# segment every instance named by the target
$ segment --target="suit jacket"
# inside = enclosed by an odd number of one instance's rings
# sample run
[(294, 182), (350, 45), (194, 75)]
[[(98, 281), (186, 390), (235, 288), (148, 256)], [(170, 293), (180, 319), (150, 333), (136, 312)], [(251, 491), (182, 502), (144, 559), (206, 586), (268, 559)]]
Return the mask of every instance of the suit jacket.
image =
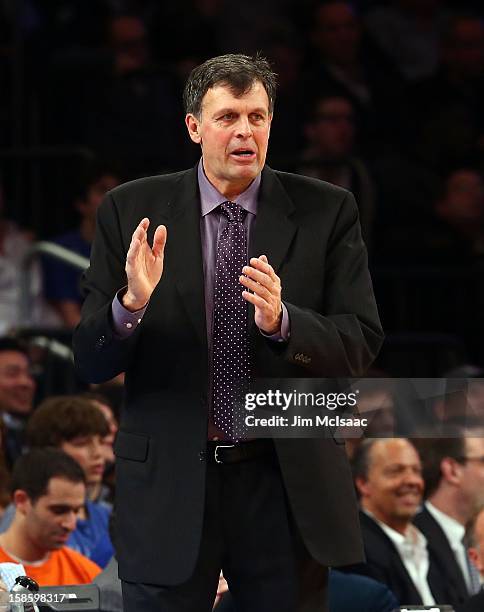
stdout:
[(414, 520), (415, 525), (420, 529), (427, 539), (429, 552), (432, 556), (438, 566), (447, 586), (448, 596), (448, 602), (457, 608), (469, 598), (469, 594), (464, 577), (446, 535), (438, 523), (428, 510), (424, 507), (421, 512), (417, 514)]
[[(376, 521), (361, 510), (360, 516), (366, 559), (366, 564), (350, 568), (356, 572), (371, 577), (387, 585), (394, 594), (401, 605), (417, 605), (422, 604), (422, 599), (413, 582), (394, 544), (381, 528)], [(434, 563), (432, 558), (429, 558), (428, 584), (437, 604), (449, 604), (444, 580)]]
[[(118, 559), (122, 579), (155, 584), (178, 584), (191, 575), (197, 557), (203, 522), (208, 403), (207, 392), (209, 374), (200, 227), (200, 208), (196, 168), (175, 174), (145, 178), (120, 186), (110, 192), (98, 211), (97, 232), (84, 282), (86, 293), (81, 322), (74, 334), (74, 351), (78, 372), (86, 381), (101, 382), (125, 370), (126, 399), (116, 443)], [(290, 321), (291, 339), (281, 345), (263, 337), (253, 322), (253, 309), (249, 314), (254, 376), (275, 378), (360, 376), (376, 356), (383, 338), (375, 303), (354, 198), (346, 191), (314, 179), (277, 172), (265, 167), (262, 177), (255, 228), (251, 234), (249, 255), (265, 253), (281, 280)], [(286, 439), (274, 441), (289, 500), (298, 527), (310, 553), (324, 565), (339, 565), (358, 561), (362, 555), (352, 477), (343, 447), (331, 439)], [(168, 232), (163, 276), (156, 288), (140, 325), (128, 339), (120, 340), (113, 333), (110, 305), (116, 292), (126, 284), (125, 259), (132, 233), (144, 216), (151, 218), (149, 241), (158, 223), (166, 224)]]
[(469, 598), (465, 604), (456, 608), (456, 612), (482, 612), (484, 609), (484, 590), (483, 590)]

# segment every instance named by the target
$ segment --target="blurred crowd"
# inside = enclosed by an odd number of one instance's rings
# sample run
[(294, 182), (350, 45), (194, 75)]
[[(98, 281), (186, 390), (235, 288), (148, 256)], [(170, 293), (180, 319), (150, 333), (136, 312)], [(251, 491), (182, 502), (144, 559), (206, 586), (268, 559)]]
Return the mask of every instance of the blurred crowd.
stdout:
[[(210, 56), (228, 52), (263, 53), (275, 67), (279, 83), (267, 163), (278, 169), (310, 175), (349, 188), (356, 196), (388, 346), (399, 355), (391, 363), (395, 375), (437, 375), (463, 362), (483, 363), (481, 312), (484, 300), (481, 277), (484, 248), (484, 124), (481, 111), (484, 99), (484, 14), (480, 2), (443, 0), (280, 1), (262, 0), (234, 7), (225, 0), (191, 0), (181, 5), (144, 0), (52, 1), (24, 0), (0, 5), (0, 79), (9, 95), (0, 100), (0, 221), (0, 263), (1, 283), (0, 332), (27, 325), (73, 328), (79, 319), (79, 272), (51, 256), (25, 261), (33, 240), (48, 240), (88, 258), (95, 225), (95, 212), (105, 192), (120, 182), (146, 175), (181, 170), (197, 162), (198, 150), (187, 138), (180, 93), (189, 70)], [(406, 352), (449, 355), (443, 362), (409, 365)], [(407, 334), (402, 348), (401, 334)]]
[[(179, 3), (150, 0), (21, 0), (0, 3), (0, 165), (0, 562), (21, 559), (42, 585), (97, 582), (104, 588), (104, 611), (122, 609), (113, 546), (114, 441), (122, 394), (122, 379), (94, 388), (77, 379), (70, 360), (70, 333), (79, 321), (83, 297), (80, 291), (81, 266), (74, 266), (38, 247), (46, 240), (88, 260), (95, 230), (96, 212), (106, 193), (121, 182), (150, 174), (177, 171), (196, 164), (199, 152), (186, 135), (180, 91), (190, 70), (209, 57), (228, 52), (261, 53), (273, 63), (279, 82), (267, 162), (274, 168), (315, 177), (345, 187), (355, 194), (387, 342), (371, 377), (384, 379), (364, 389), (359, 408), (371, 418), (364, 443), (357, 437), (347, 442), (347, 451), (353, 460), (368, 564), (331, 574), (330, 595), (334, 612), (353, 611), (344, 594), (361, 592), (359, 611), (391, 611), (396, 603), (452, 603), (459, 612), (484, 609), (479, 589), (484, 577), (484, 408), (484, 341), (484, 9), (480, 1), (448, 0), (260, 0), (234, 4), (224, 0), (189, 0)], [(441, 392), (420, 393), (406, 383), (393, 384), (391, 376), (445, 377), (468, 381)], [(216, 599), (220, 610), (231, 610), (230, 594)], [(221, 577), (220, 594), (227, 588)]]

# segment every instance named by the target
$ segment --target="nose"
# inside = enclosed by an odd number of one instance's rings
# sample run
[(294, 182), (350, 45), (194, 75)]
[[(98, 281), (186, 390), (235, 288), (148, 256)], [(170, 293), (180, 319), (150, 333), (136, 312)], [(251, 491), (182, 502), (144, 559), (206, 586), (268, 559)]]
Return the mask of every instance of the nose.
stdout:
[(26, 388), (33, 389), (35, 385), (34, 379), (32, 377), (29, 372), (22, 372), (20, 376), (19, 377), (19, 381), (22, 386)]
[(249, 138), (252, 134), (252, 127), (248, 117), (241, 116), (237, 124), (237, 137), (242, 138)]
[(70, 532), (74, 531), (76, 528), (77, 520), (78, 516), (76, 512), (72, 510), (65, 515), (61, 524), (62, 528)]
[(103, 443), (101, 439), (96, 438), (92, 441), (91, 445), (91, 449), (92, 455), (96, 458), (101, 458), (103, 455)]
[(414, 486), (423, 487), (423, 480), (421, 475), (415, 471), (411, 469), (405, 472), (405, 476), (404, 480), (405, 484), (409, 484)]

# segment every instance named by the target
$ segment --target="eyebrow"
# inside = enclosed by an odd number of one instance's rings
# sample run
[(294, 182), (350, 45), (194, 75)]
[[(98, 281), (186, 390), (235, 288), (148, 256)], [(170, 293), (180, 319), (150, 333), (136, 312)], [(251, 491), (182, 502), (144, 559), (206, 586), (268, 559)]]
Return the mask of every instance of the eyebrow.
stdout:
[[(223, 108), (214, 112), (213, 116), (217, 116), (222, 115), (228, 113), (234, 113), (238, 114), (238, 111), (230, 107), (226, 107), (228, 108)], [(249, 114), (257, 113), (262, 114), (268, 114), (268, 110), (263, 108), (264, 107), (259, 107), (252, 110), (251, 110)]]

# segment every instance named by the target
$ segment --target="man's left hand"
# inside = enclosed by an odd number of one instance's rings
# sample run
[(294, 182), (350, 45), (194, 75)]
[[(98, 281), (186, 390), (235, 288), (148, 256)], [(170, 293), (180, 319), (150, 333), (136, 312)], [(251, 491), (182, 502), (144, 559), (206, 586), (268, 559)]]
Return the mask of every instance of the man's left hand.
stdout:
[(262, 254), (259, 258), (251, 258), (249, 266), (245, 266), (242, 271), (244, 275), (239, 278), (241, 283), (246, 289), (242, 294), (245, 300), (253, 304), (255, 308), (255, 322), (259, 329), (267, 335), (271, 335), (280, 332), (282, 319), (281, 284), (280, 279), (275, 273), (266, 256)]

